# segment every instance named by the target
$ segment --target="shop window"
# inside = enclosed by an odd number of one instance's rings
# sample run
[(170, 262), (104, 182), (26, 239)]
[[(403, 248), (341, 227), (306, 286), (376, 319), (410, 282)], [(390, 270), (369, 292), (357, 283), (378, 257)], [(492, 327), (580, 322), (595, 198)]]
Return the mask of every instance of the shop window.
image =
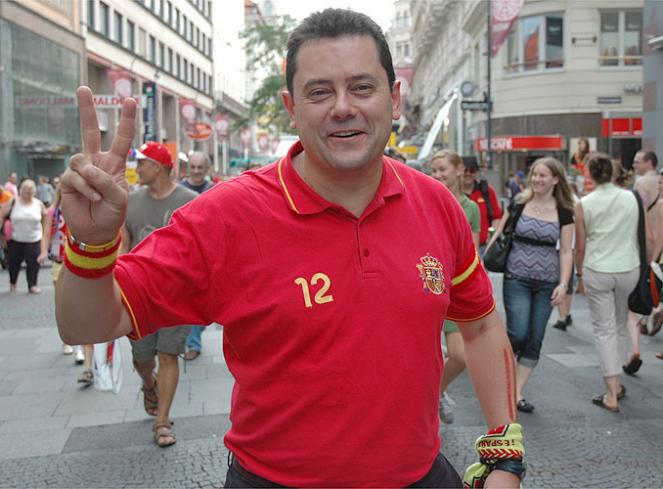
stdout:
[(599, 62), (601, 66), (627, 66), (642, 65), (642, 45), (643, 27), (642, 10), (601, 11), (600, 18), (600, 45)]
[(506, 41), (506, 53), (507, 63), (504, 70), (508, 73), (539, 72), (543, 70), (564, 68), (564, 19), (562, 13), (553, 13), (545, 15), (521, 18), (517, 20)]
[(103, 2), (99, 2), (99, 32), (103, 35), (107, 37), (109, 36), (109, 6)]

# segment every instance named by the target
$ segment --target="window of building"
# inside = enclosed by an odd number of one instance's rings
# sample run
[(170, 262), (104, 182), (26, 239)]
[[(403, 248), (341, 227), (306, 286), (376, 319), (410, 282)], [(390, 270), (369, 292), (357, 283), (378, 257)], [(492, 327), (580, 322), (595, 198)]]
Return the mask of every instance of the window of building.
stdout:
[(166, 66), (166, 70), (170, 73), (174, 72), (173, 71), (173, 52), (172, 48), (168, 48), (168, 54)]
[(192, 40), (194, 47), (198, 48), (198, 37), (199, 29), (196, 27), (194, 27), (193, 30), (193, 40)]
[(195, 81), (194, 85), (198, 88), (200, 89), (202, 84), (201, 81), (201, 72), (200, 68), (197, 68), (196, 71), (195, 77)]
[(192, 21), (189, 21), (189, 25), (187, 39), (190, 43), (192, 41), (194, 26)]
[(166, 6), (166, 8), (164, 14), (164, 20), (167, 24), (171, 24), (172, 12), (172, 5), (170, 1), (167, 1)]
[(174, 76), (178, 78), (180, 77), (180, 67), (181, 59), (179, 54), (176, 54), (175, 58), (174, 71)]
[(99, 2), (99, 32), (103, 35), (107, 37), (109, 36), (109, 6), (103, 2)]
[(157, 66), (162, 67), (164, 67), (165, 59), (165, 47), (163, 43), (159, 43), (159, 55), (157, 61)]
[(127, 33), (126, 46), (131, 52), (135, 52), (135, 26), (133, 22), (127, 20)]
[(183, 69), (182, 78), (184, 81), (188, 83), (189, 79), (189, 65), (187, 60), (185, 59), (183, 59)]
[(195, 65), (191, 64), (189, 66), (189, 72), (187, 78), (187, 83), (192, 84), (193, 84), (194, 70), (194, 66)]
[(175, 8), (174, 13), (173, 27), (178, 33), (180, 30), (180, 14), (179, 9)]
[(121, 14), (116, 11), (114, 13), (114, 37), (116, 42), (122, 44), (123, 40), (123, 18)]
[(212, 38), (209, 38), (208, 41), (208, 56), (212, 57), (213, 42)]
[(553, 13), (540, 16), (527, 17), (518, 19), (506, 42), (506, 48), (507, 64), (506, 69), (507, 73), (534, 72), (549, 69), (558, 69), (564, 67), (564, 19), (562, 13)]
[(207, 0), (207, 5), (208, 17), (211, 17), (212, 13), (212, 4), (211, 0)]
[(158, 18), (161, 14), (161, 12), (162, 0), (153, 0), (153, 11)]
[(87, 0), (87, 20), (88, 28), (93, 30), (96, 28), (95, 21), (95, 1), (93, 0)]
[(642, 10), (611, 10), (600, 12), (600, 42), (599, 65), (604, 66), (627, 66), (642, 65), (642, 39), (643, 33)]
[(188, 28), (188, 24), (187, 17), (184, 15), (182, 15), (182, 26), (181, 35), (186, 38), (187, 36)]
[(145, 57), (147, 54), (146, 44), (147, 36), (145, 29), (139, 28), (138, 43), (138, 54), (141, 56)]
[(152, 63), (156, 63), (156, 40), (153, 36), (149, 35), (149, 49), (148, 58)]

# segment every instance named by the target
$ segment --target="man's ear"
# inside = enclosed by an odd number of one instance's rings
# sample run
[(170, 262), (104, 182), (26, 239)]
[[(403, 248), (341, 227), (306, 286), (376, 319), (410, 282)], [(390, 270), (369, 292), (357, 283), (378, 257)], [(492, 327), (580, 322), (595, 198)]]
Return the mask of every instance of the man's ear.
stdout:
[(281, 97), (284, 105), (290, 117), (290, 126), (293, 130), (297, 128), (294, 112), (294, 101), (293, 97), (288, 90), (281, 90)]

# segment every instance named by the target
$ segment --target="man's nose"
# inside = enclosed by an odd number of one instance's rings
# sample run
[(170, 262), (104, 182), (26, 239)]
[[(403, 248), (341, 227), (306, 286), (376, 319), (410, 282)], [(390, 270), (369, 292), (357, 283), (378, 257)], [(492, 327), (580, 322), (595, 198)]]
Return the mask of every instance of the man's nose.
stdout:
[(332, 110), (332, 115), (337, 118), (342, 118), (342, 119), (353, 116), (355, 111), (350, 94), (343, 90), (337, 92)]

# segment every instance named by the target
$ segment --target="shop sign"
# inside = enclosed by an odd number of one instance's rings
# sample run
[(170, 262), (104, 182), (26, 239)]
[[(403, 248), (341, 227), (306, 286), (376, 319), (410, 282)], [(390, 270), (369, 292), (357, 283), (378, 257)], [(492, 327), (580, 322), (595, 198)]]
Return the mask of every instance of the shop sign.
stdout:
[[(16, 107), (25, 108), (61, 107), (77, 107), (77, 102), (75, 97), (59, 96), (16, 96)], [(122, 107), (124, 97), (113, 95), (102, 95), (98, 94), (93, 96), (93, 100), (97, 109), (117, 109)], [(145, 107), (144, 98), (140, 96), (135, 96), (136, 101), (143, 107)]]
[(598, 97), (597, 98), (597, 104), (621, 104), (622, 102), (622, 97), (620, 96), (600, 96)]
[(145, 103), (143, 111), (144, 129), (144, 135), (143, 140), (144, 142), (157, 140), (156, 116), (156, 86), (155, 82), (147, 81), (143, 83), (143, 95), (145, 98)]
[[(492, 151), (504, 152), (517, 151), (560, 151), (564, 149), (564, 139), (560, 136), (496, 136), (491, 138), (491, 147)], [(486, 138), (480, 138), (475, 141), (475, 148), (479, 151), (486, 151), (487, 147), (487, 142)]]
[(187, 126), (186, 131), (187, 136), (191, 139), (200, 140), (204, 140), (209, 139), (212, 134), (213, 130), (212, 126), (208, 123), (204, 122), (197, 122)]
[(487, 111), (489, 104), (486, 100), (461, 100), (461, 110), (480, 111)]
[(602, 137), (629, 137), (638, 138), (642, 137), (642, 117), (622, 117), (620, 118), (614, 118), (602, 119), (601, 126), (601, 133)]

